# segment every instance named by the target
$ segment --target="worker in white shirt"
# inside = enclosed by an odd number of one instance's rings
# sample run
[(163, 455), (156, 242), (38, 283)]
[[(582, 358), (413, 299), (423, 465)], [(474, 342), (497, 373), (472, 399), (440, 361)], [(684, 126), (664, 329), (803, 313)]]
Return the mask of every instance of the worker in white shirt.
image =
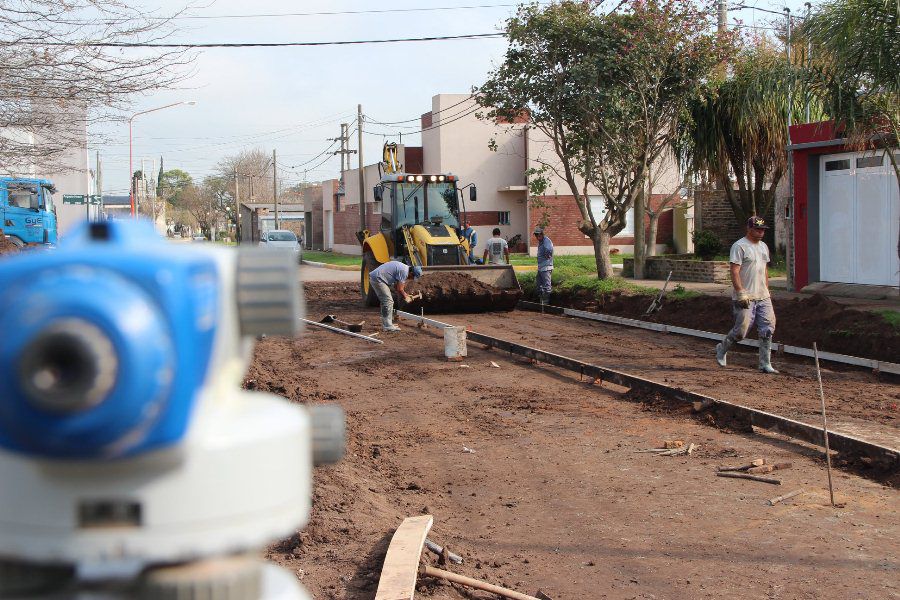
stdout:
[(493, 236), (487, 242), (483, 257), (484, 264), (491, 264), (502, 265), (509, 264), (509, 252), (507, 240), (501, 237), (501, 232), (499, 228), (494, 228), (492, 232)]

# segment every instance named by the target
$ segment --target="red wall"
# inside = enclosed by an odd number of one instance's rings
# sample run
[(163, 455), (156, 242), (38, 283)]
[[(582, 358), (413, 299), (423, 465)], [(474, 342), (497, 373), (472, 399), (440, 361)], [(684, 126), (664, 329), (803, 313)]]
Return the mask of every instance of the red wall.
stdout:
[[(540, 198), (544, 206), (532, 206), (530, 212), (530, 223), (529, 236), (532, 230), (542, 222), (545, 212), (549, 218), (549, 223), (545, 228), (546, 234), (551, 240), (555, 246), (584, 246), (587, 251), (593, 246), (592, 240), (584, 235), (577, 227), (582, 220), (581, 214), (573, 196), (569, 195), (545, 196)], [(656, 243), (661, 244), (671, 244), (673, 233), (673, 211), (667, 211), (660, 216), (658, 227)], [(631, 245), (635, 242), (633, 236), (615, 236), (611, 241), (611, 245)], [(658, 206), (665, 196), (654, 194), (651, 198), (651, 206)], [(645, 220), (645, 235), (649, 235), (649, 216)]]
[[(794, 205), (795, 209), (794, 220), (794, 291), (800, 290), (810, 283), (809, 264), (810, 252), (819, 250), (810, 247), (809, 236), (809, 203), (818, 199), (809, 199), (809, 160), (818, 160), (819, 155), (846, 151), (844, 144), (836, 143), (832, 145), (827, 145), (804, 149), (796, 149), (792, 151), (794, 167)], [(835, 139), (834, 123), (830, 121), (825, 122), (796, 125), (790, 127), (791, 144), (799, 144), (831, 141)]]
[[(334, 244), (358, 245), (359, 242), (355, 235), (359, 228), (359, 204), (357, 203), (338, 211), (334, 212), (333, 218), (334, 224)], [(367, 214), (366, 213), (367, 228), (370, 232), (374, 232), (378, 231), (381, 221), (381, 214), (373, 214), (374, 203), (370, 202), (366, 204)]]

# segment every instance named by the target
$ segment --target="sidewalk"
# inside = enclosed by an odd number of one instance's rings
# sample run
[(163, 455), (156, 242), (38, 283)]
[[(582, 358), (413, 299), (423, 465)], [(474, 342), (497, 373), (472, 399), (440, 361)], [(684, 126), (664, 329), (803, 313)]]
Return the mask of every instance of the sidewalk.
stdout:
[[(826, 295), (829, 299), (841, 304), (861, 310), (881, 310), (885, 309), (900, 310), (900, 302), (896, 299), (880, 299), (858, 298)], [(713, 296), (730, 297), (732, 288), (729, 284), (689, 282), (680, 282), (672, 281), (669, 286), (669, 290), (680, 284), (684, 289), (694, 291)], [(813, 293), (797, 292), (790, 292), (786, 290), (786, 277), (770, 278), (770, 289), (773, 298), (780, 300), (802, 299), (810, 297)], [(661, 289), (665, 283), (665, 280), (637, 280), (630, 278), (625, 279), (631, 283), (639, 285)]]

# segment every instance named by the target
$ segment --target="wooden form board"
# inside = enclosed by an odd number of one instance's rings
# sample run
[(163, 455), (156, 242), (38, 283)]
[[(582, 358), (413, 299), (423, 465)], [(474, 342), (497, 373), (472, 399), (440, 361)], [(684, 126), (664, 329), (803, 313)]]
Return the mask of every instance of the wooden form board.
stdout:
[[(543, 311), (549, 314), (562, 315), (638, 328), (666, 333), (672, 333), (719, 341), (723, 338), (723, 334), (615, 316), (554, 306), (544, 306)], [(900, 374), (900, 364), (886, 361), (882, 361), (828, 352), (819, 352), (819, 359), (868, 368), (881, 372)], [(812, 349), (787, 345), (775, 342), (773, 346), (774, 351), (813, 358), (814, 354)], [(518, 306), (524, 309), (535, 311), (541, 311), (541, 305), (536, 303), (521, 301)], [(739, 345), (754, 347), (760, 346), (758, 340), (745, 339), (740, 341)]]
[[(625, 387), (659, 392), (667, 397), (691, 404), (698, 402), (724, 414), (747, 418), (752, 425), (787, 435), (824, 448), (824, 436), (821, 428), (781, 416), (715, 398), (599, 366), (474, 332), (468, 332), (467, 337), (469, 341), (483, 344), (487, 346), (542, 362)], [(851, 455), (868, 457), (881, 467), (892, 470), (900, 469), (900, 449), (882, 446), (850, 435), (828, 431), (830, 449)]]
[[(659, 392), (671, 398), (690, 404), (697, 402), (726, 414), (747, 418), (753, 426), (784, 434), (824, 448), (824, 436), (821, 428), (774, 414), (714, 398), (698, 393), (670, 386), (622, 372), (485, 335), (470, 330), (466, 335), (470, 341), (549, 364), (603, 381), (608, 381), (627, 388), (635, 388)], [(852, 455), (868, 457), (881, 467), (892, 470), (900, 468), (900, 449), (883, 446), (846, 434), (828, 431), (830, 449)], [(437, 327), (447, 327), (451, 325), (437, 321), (432, 321)], [(553, 307), (558, 315), (563, 313), (563, 308)]]
[(422, 515), (405, 519), (394, 533), (386, 554), (376, 594), (374, 600), (412, 600), (414, 596), (419, 564), (424, 543), (428, 533), (433, 523), (433, 517), (429, 515)]

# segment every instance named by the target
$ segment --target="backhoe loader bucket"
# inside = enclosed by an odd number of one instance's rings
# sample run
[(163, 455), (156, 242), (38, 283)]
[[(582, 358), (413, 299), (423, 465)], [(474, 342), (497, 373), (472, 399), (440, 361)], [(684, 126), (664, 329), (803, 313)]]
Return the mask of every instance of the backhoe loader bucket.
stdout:
[(400, 306), (402, 310), (418, 313), (422, 308), (428, 314), (455, 313), (471, 313), (513, 310), (523, 293), (511, 265), (491, 265), (487, 266), (471, 265), (459, 266), (452, 265), (423, 267), (423, 277), (409, 283), (406, 287), (407, 292), (411, 294), (422, 293), (422, 298)]

